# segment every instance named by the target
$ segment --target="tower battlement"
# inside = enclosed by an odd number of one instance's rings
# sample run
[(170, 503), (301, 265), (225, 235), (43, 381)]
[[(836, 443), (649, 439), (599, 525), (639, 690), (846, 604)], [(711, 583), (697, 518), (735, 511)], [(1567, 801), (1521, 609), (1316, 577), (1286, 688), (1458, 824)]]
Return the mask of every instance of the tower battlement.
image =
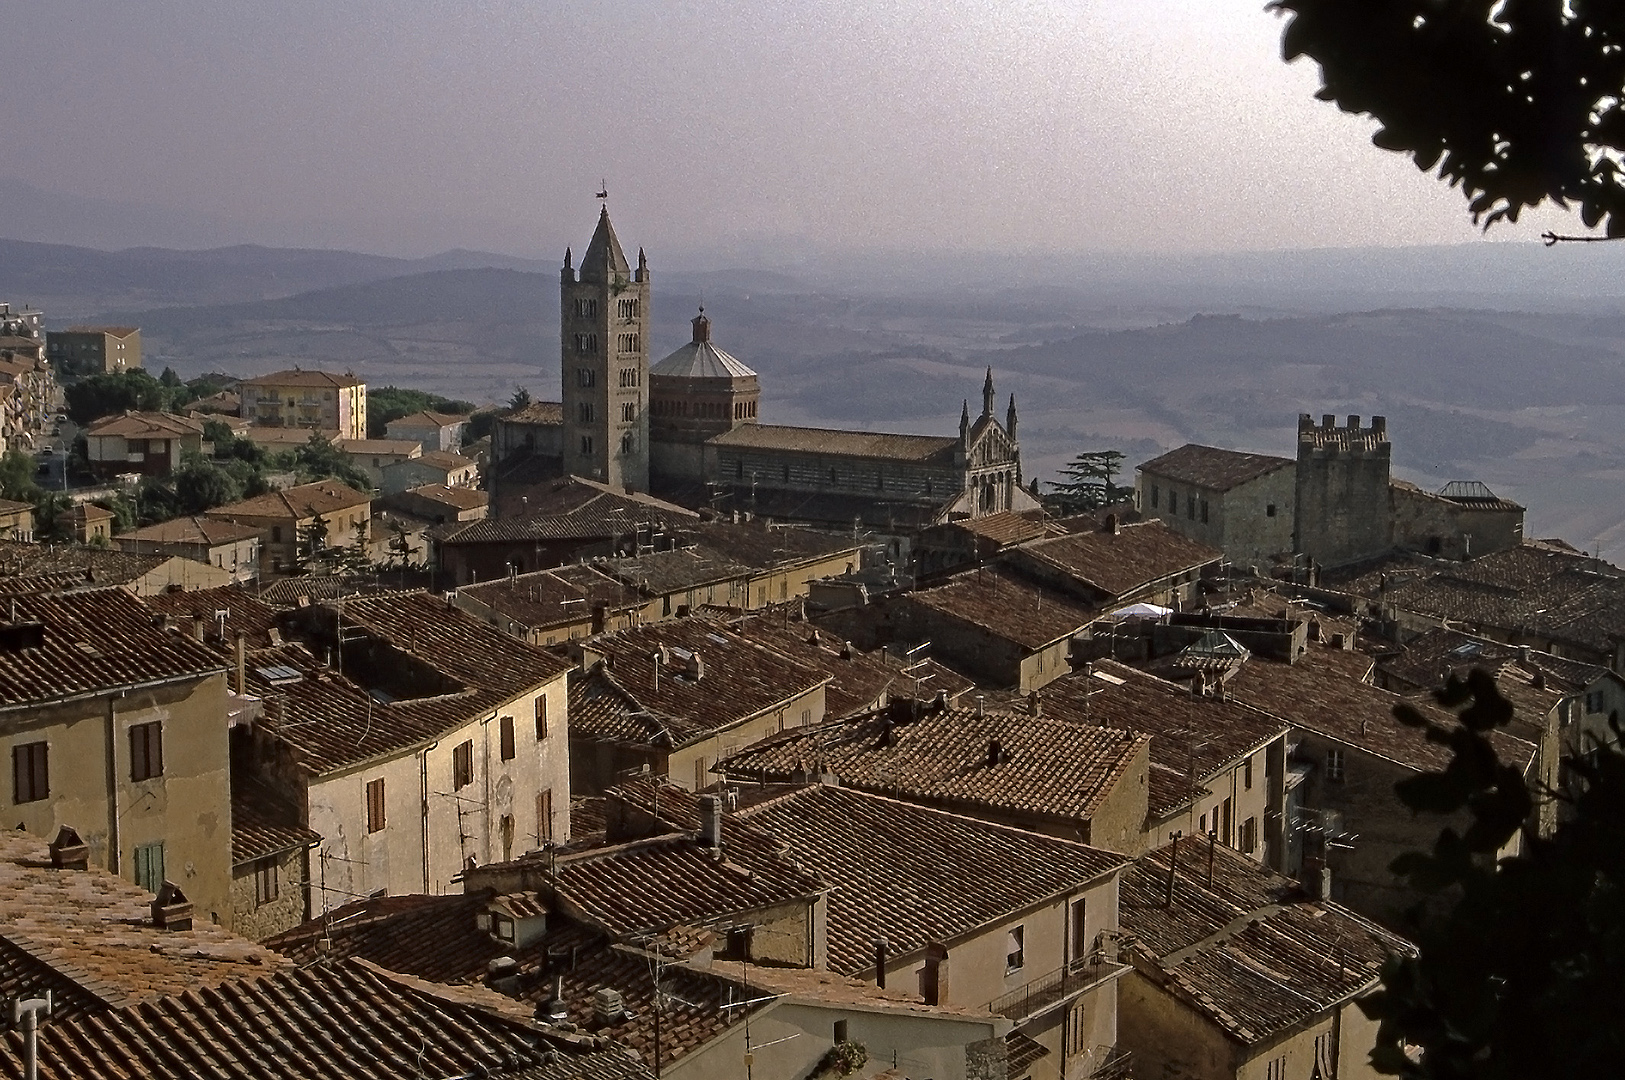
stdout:
[(1372, 416), (1368, 427), (1362, 428), (1360, 415), (1348, 414), (1346, 425), (1339, 426), (1335, 414), (1324, 414), (1320, 423), (1316, 424), (1310, 414), (1304, 413), (1299, 416), (1298, 429), (1299, 456), (1318, 450), (1328, 452), (1360, 454), (1380, 453), (1386, 454), (1392, 449), (1387, 436), (1386, 417)]

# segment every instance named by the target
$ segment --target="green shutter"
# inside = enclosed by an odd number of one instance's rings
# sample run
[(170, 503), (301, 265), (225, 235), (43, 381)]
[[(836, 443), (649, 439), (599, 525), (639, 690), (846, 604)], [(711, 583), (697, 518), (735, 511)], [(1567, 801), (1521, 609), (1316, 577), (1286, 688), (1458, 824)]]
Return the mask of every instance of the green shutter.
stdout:
[(155, 894), (159, 892), (165, 879), (164, 868), (164, 844), (160, 843), (139, 845), (135, 848), (134, 873), (136, 883), (142, 888)]

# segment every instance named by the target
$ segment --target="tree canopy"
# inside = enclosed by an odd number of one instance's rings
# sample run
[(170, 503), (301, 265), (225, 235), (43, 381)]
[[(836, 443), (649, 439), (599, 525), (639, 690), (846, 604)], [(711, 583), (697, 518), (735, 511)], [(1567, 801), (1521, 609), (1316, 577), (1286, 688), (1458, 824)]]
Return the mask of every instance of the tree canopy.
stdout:
[[(1512, 709), (1483, 670), (1455, 680), (1437, 695), (1444, 706), (1461, 707), (1459, 727), (1447, 728), (1427, 722), (1409, 705), (1396, 708), (1396, 717), (1452, 749), (1452, 760), (1442, 772), (1418, 775), (1396, 786), (1402, 801), (1416, 813), (1468, 813), (1471, 823), (1462, 833), (1444, 828), (1431, 853), (1410, 853), (1396, 860), (1392, 869), (1424, 892), (1455, 897), (1445, 914), (1424, 919), (1413, 933), (1419, 954), (1389, 961), (1379, 990), (1361, 1005), (1380, 1025), (1373, 1063), (1382, 1071), (1420, 1080), (1523, 1080), (1616, 1075), (1625, 1051), (1625, 874), (1625, 756), (1613, 745), (1564, 758), (1572, 779), (1562, 792), (1532, 791), (1519, 768), (1497, 760), (1487, 733), (1511, 719)], [(1496, 862), (1496, 854), (1525, 826), (1538, 799), (1556, 798), (1563, 812), (1550, 836), (1525, 833), (1520, 854)]]
[(1609, 237), (1625, 236), (1625, 179), (1620, 166), (1625, 142), (1625, 5), (1549, 0), (1274, 0), (1270, 7), (1289, 16), (1282, 42), (1287, 61), (1306, 56), (1320, 65), (1323, 86), (1316, 96), (1379, 122), (1372, 141), (1381, 148), (1409, 155), (1420, 170), (1433, 173), (1464, 192), (1475, 224), (1517, 220), (1521, 211), (1548, 201), (1577, 208), (1587, 228), (1602, 225)]
[(1064, 512), (1072, 513), (1094, 509), (1113, 503), (1127, 492), (1114, 484), (1115, 478), (1121, 470), (1125, 455), (1117, 450), (1083, 451), (1058, 471), (1062, 481), (1047, 482), (1052, 491), (1052, 502)]
[(368, 390), (368, 435), (376, 439), (383, 436), (389, 423), (404, 416), (427, 410), (460, 415), (472, 413), (476, 406), (471, 402), (449, 398), (419, 390), (387, 386)]

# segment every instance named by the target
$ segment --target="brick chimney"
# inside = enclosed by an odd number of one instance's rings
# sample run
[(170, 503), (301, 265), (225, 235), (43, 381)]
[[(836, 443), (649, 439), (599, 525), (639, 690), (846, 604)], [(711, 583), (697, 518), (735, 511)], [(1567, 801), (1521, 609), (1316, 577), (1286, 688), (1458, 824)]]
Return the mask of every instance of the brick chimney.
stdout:
[(72, 827), (63, 825), (49, 845), (50, 859), (53, 868), (71, 870), (87, 870), (89, 850), (77, 832)]
[(709, 794), (700, 796), (700, 824), (698, 840), (701, 846), (713, 852), (719, 852), (722, 847), (722, 824), (721, 799), (717, 795)]
[(936, 1006), (943, 1004), (949, 993), (948, 949), (940, 943), (931, 943), (926, 949), (921, 981), (921, 992), (926, 1005)]

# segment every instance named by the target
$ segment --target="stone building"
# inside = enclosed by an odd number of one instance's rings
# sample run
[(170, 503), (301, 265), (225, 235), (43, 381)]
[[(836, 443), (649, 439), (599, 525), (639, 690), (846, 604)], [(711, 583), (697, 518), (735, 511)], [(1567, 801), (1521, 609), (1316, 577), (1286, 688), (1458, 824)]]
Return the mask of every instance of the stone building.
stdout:
[(1391, 449), (1384, 417), (1373, 417), (1369, 427), (1361, 428), (1359, 416), (1349, 415), (1347, 426), (1339, 428), (1334, 415), (1327, 414), (1317, 426), (1307, 413), (1299, 417), (1293, 549), (1324, 565), (1337, 565), (1386, 551), (1391, 545), (1387, 523), (1388, 488), (1391, 466)]
[(678, 484), (706, 479), (704, 444), (713, 436), (724, 434), (743, 424), (757, 424), (760, 389), (757, 373), (711, 342), (711, 322), (702, 309), (693, 321), (693, 340), (650, 369), (650, 404), (651, 472), (656, 481)]
[(1189, 443), (1139, 466), (1135, 489), (1141, 513), (1158, 518), (1174, 530), (1221, 551), (1233, 562), (1268, 567), (1274, 557), (1292, 550), (1296, 469), (1291, 458), (1245, 453)]
[(564, 437), (562, 445), (565, 472), (621, 487), (649, 489), (648, 340), (650, 276), (642, 249), (636, 271), (631, 270), (605, 209), (576, 273), (567, 250), (561, 279), (560, 351)]

